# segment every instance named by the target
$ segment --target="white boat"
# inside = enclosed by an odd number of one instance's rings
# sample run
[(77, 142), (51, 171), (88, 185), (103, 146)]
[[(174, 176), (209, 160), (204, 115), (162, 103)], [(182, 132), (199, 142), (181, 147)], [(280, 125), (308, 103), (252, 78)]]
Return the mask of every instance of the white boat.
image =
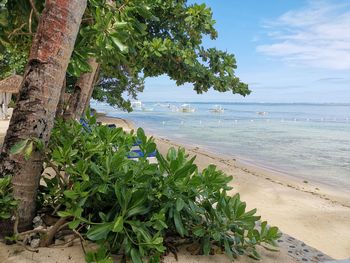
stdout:
[(191, 105), (189, 104), (183, 104), (179, 107), (178, 111), (185, 113), (190, 113), (195, 112), (195, 108), (191, 107)]
[(134, 110), (137, 109), (142, 109), (142, 102), (140, 101), (131, 101), (131, 106)]
[(142, 111), (144, 111), (149, 112), (154, 110), (155, 109), (151, 108), (142, 107)]
[(257, 114), (263, 116), (268, 115), (268, 112), (263, 112), (265, 111), (261, 112), (256, 112)]
[(224, 112), (224, 108), (220, 105), (215, 105), (211, 110), (210, 108), (210, 112), (217, 113), (223, 113)]

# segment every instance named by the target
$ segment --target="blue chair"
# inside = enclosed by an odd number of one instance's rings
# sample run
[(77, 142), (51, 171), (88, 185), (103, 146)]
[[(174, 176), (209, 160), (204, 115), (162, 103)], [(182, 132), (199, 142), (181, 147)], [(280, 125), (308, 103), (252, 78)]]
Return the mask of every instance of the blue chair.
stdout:
[(80, 118), (80, 124), (82, 124), (82, 125), (86, 131), (91, 132), (91, 128), (84, 118)]
[[(143, 157), (145, 156), (143, 152), (139, 149), (134, 149), (133, 151), (132, 149), (128, 155), (128, 158), (131, 159)], [(156, 157), (156, 151), (153, 152), (148, 154), (147, 157), (148, 158), (152, 157)]]

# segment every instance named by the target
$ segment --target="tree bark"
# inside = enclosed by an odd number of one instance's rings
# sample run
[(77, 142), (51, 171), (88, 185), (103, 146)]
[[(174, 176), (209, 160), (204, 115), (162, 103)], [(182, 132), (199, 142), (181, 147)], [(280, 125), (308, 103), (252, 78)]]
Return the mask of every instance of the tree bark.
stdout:
[[(18, 211), (20, 231), (31, 228), (33, 218), (35, 214), (35, 200), (43, 165), (43, 154), (35, 150), (27, 161), (20, 155), (12, 155), (8, 152), (16, 144), (27, 138), (39, 138), (47, 145), (54, 122), (57, 105), (60, 97), (61, 89), (70, 57), (72, 52), (86, 4), (86, 0), (46, 0), (45, 7), (42, 13), (37, 32), (33, 41), (29, 59), (20, 89), (19, 95), (0, 155), (0, 176), (12, 175), (12, 186), (14, 197), (20, 201)], [(0, 233), (4, 235), (11, 230), (9, 226), (10, 222), (1, 221), (0, 226)]]
[(90, 104), (90, 102), (92, 95), (95, 86), (98, 81), (99, 77), (100, 64), (98, 64), (95, 74), (93, 82), (93, 84), (90, 90), (86, 101), (85, 100), (85, 104), (84, 107), (83, 112), (85, 112)]
[(58, 117), (63, 115), (65, 102), (64, 100), (65, 96), (66, 84), (66, 78), (64, 78), (63, 83), (60, 94), (59, 102), (58, 103), (56, 112), (55, 119)]
[(91, 69), (91, 72), (83, 73), (79, 78), (75, 85), (73, 94), (70, 97), (67, 108), (64, 114), (64, 119), (75, 119), (79, 118), (83, 115), (86, 105), (89, 101), (93, 90), (96, 79), (96, 75), (98, 75), (98, 70), (99, 66), (95, 58), (89, 58), (88, 63)]

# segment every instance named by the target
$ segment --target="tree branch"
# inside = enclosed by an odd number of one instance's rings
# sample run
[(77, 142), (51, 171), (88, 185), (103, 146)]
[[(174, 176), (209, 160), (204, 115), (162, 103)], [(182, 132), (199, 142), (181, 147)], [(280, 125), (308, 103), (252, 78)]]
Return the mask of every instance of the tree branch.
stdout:
[(17, 31), (21, 30), (26, 24), (27, 23), (23, 23), (20, 27), (13, 30), (8, 36), (8, 38), (12, 38), (10, 37), (18, 32)]
[[(48, 167), (51, 167), (55, 172), (57, 177), (58, 177), (60, 185), (62, 189), (64, 188), (64, 184), (68, 186), (68, 183), (64, 177), (63, 175), (62, 177), (62, 175), (58, 169), (50, 160), (46, 160), (46, 161), (48, 165)], [(62, 180), (64, 183), (63, 185)]]
[(31, 9), (30, 16), (29, 15), (29, 20), (28, 29), (30, 34), (32, 34), (32, 21), (33, 9)]
[(52, 227), (51, 226), (47, 232), (46, 236), (40, 241), (40, 245), (46, 247), (47, 247), (51, 244), (53, 240), (55, 235), (60, 227), (64, 224), (66, 223), (67, 218), (63, 218), (62, 216)]
[(40, 15), (35, 6), (35, 4), (33, 0), (29, 0), (31, 6), (38, 21), (39, 21), (40, 17)]

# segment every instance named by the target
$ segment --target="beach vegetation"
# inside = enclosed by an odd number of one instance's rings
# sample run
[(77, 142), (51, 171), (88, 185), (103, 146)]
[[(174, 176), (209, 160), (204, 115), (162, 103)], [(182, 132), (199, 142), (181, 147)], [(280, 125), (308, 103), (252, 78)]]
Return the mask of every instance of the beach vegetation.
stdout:
[(11, 176), (6, 176), (2, 178), (0, 178), (0, 219), (8, 219), (10, 218), (17, 207), (18, 202), (14, 199), (11, 190)]
[[(44, 213), (56, 217), (56, 221), (70, 229), (70, 233), (79, 232), (79, 236), (98, 244), (101, 249), (87, 253), (87, 262), (93, 262), (98, 259), (107, 260), (112, 254), (118, 254), (135, 262), (159, 262), (161, 257), (167, 253), (177, 253), (177, 248), (183, 244), (191, 244), (192, 253), (206, 255), (218, 253), (224, 253), (232, 259), (244, 254), (259, 259), (256, 247), (260, 245), (271, 249), (277, 246), (275, 242), (280, 235), (277, 227), (269, 227), (266, 222), (260, 223), (255, 209), (247, 211), (245, 202), (241, 200), (239, 194), (231, 196), (227, 192), (233, 189), (228, 184), (233, 179), (212, 165), (200, 171), (194, 161), (196, 157), (190, 158), (183, 148), (176, 149), (170, 148), (165, 156), (157, 152), (156, 163), (150, 163), (147, 155), (156, 150), (155, 139), (146, 137), (144, 132), (140, 127), (136, 132), (126, 133), (120, 128), (112, 129), (106, 126), (96, 124), (96, 117), (90, 117), (88, 128), (74, 121), (58, 121), (53, 131), (51, 140), (45, 155), (47, 168), (51, 167), (51, 173), (44, 174), (37, 199), (38, 213)], [(132, 148), (136, 142), (144, 155), (136, 160), (132, 156)], [(59, 230), (68, 232), (66, 228), (50, 228), (58, 230), (53, 236), (60, 236)], [(42, 234), (43, 240), (48, 235)]]

